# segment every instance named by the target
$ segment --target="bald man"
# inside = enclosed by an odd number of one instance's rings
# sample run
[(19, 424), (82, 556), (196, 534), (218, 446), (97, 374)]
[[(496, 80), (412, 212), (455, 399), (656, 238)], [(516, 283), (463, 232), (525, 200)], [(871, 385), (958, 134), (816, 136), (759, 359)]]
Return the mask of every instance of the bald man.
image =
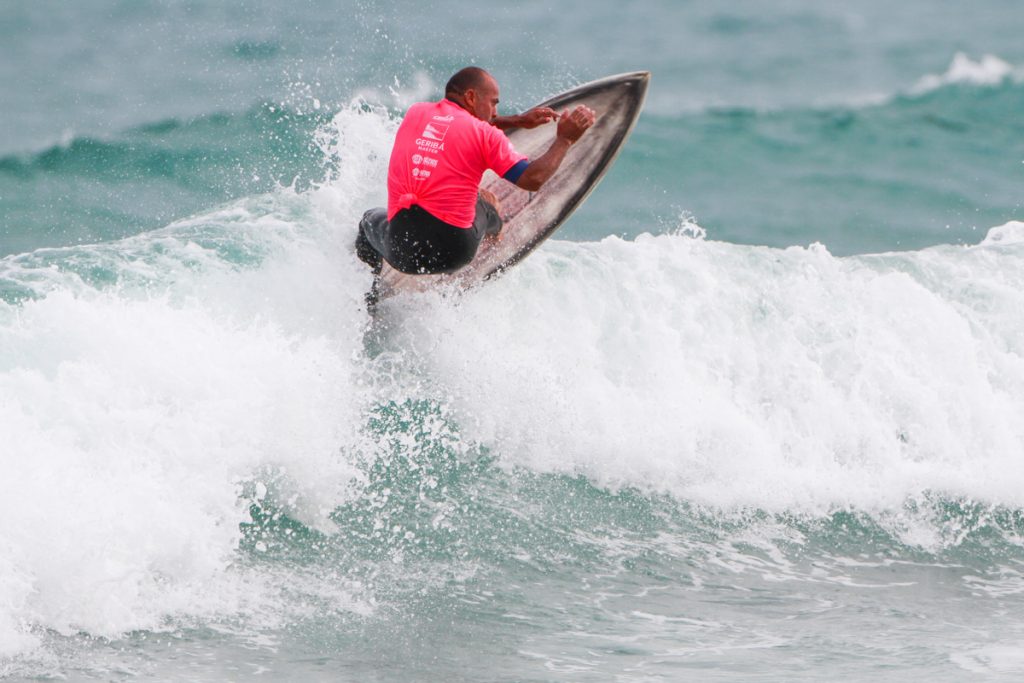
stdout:
[[(582, 106), (560, 115), (550, 108), (536, 108), (518, 116), (498, 117), (499, 89), (496, 79), (479, 67), (467, 67), (454, 74), (446, 85), (444, 100), (418, 103), (409, 108), (399, 128), (389, 162), (387, 208), (372, 209), (364, 214), (355, 246), (358, 256), (379, 274), (383, 259), (403, 274), (452, 273), (471, 262), (484, 235), (497, 235), (503, 226), (493, 196), (484, 196), (478, 188), (483, 174), (488, 169), (524, 190), (537, 191), (554, 174), (571, 146), (595, 123), (594, 111)], [(557, 119), (555, 138), (546, 152), (532, 161), (515, 151), (503, 131), (510, 128), (534, 128)]]

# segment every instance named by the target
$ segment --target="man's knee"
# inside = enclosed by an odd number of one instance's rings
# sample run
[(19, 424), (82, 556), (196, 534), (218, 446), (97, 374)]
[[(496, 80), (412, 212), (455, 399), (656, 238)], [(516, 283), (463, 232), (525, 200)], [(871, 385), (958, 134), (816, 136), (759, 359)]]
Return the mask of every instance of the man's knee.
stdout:
[(387, 213), (385, 208), (375, 208), (365, 212), (359, 224), (356, 242), (356, 253), (358, 258), (378, 272), (382, 265), (382, 261), (384, 232), (387, 225)]
[(387, 212), (385, 208), (381, 207), (368, 209), (363, 215), (360, 221), (359, 226), (361, 232), (365, 232), (368, 236), (379, 235), (383, 227), (387, 222)]

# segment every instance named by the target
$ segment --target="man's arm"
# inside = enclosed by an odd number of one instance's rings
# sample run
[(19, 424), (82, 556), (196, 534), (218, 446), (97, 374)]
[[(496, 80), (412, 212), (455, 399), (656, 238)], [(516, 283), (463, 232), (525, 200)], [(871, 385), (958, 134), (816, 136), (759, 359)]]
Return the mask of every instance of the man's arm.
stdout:
[(520, 188), (529, 191), (537, 191), (551, 177), (561, 164), (568, 150), (585, 132), (595, 122), (595, 113), (587, 107), (580, 105), (570, 113), (564, 112), (559, 120), (555, 140), (546, 152), (536, 159), (531, 161), (526, 169), (515, 183)]
[(545, 107), (538, 107), (521, 114), (510, 116), (499, 116), (494, 118), (490, 123), (501, 130), (507, 130), (513, 128), (518, 128), (531, 129), (549, 122), (558, 118), (557, 113), (552, 109)]

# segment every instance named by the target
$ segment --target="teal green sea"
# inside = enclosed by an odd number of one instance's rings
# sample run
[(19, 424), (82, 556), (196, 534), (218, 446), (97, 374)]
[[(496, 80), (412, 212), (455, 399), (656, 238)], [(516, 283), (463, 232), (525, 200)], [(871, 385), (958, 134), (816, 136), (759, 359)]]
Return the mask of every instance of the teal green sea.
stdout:
[[(473, 3), (164, 0), (0, 3), (0, 557), (0, 679), (91, 681), (1018, 681), (1024, 669), (1024, 149), (1024, 14), (1013, 0), (880, 2), (526, 2), (492, 8)], [(505, 114), (591, 79), (641, 69), (653, 72), (645, 110), (617, 162), (583, 207), (531, 257), (482, 288), (394, 297), (371, 323), (363, 303), (372, 276), (352, 252), (358, 216), (382, 202), (389, 147), (406, 106), (433, 97), (455, 69), (473, 62), (498, 77)]]

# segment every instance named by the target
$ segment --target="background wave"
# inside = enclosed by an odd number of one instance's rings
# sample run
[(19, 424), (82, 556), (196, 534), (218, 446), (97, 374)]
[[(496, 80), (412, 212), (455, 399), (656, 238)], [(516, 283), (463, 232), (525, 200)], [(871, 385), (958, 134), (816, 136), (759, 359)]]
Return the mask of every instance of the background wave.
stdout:
[(212, 114), (189, 120), (171, 119), (141, 126), (106, 139), (77, 137), (37, 153), (0, 156), (0, 223), (4, 228), (0, 256), (50, 247), (106, 241), (162, 227), (172, 221), (235, 198), (266, 192), (278, 184), (304, 188), (324, 177), (324, 164), (314, 140), (314, 132), (329, 120), (328, 114), (303, 114), (266, 103), (240, 115)]

